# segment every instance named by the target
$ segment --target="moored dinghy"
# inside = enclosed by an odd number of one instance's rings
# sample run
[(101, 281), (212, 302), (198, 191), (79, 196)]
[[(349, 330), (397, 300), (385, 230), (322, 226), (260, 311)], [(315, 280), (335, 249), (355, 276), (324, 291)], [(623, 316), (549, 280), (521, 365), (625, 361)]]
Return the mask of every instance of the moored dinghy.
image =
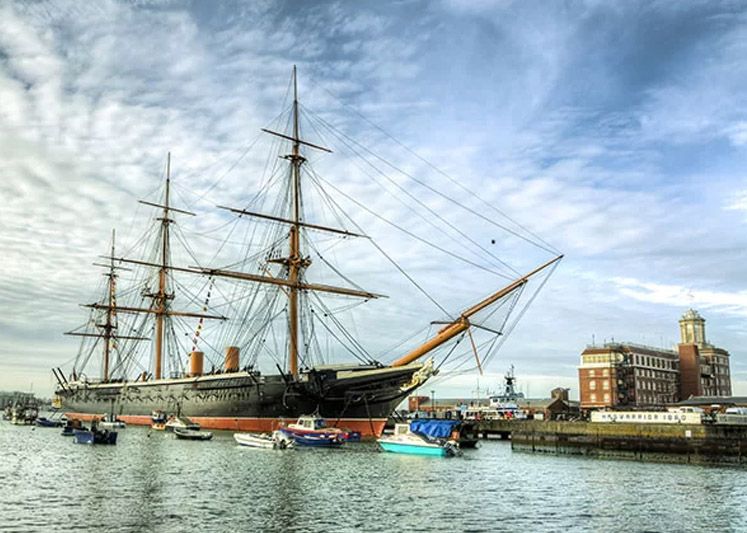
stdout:
[(105, 429), (122, 429), (126, 428), (126, 423), (122, 421), (118, 420), (114, 420), (116, 421), (102, 421), (100, 424), (101, 427)]
[(126, 423), (120, 420), (114, 415), (111, 415), (103, 418), (99, 424), (100, 427), (104, 429), (122, 429), (126, 428)]
[(200, 430), (200, 425), (194, 422), (190, 419), (184, 416), (170, 418), (165, 424), (165, 431), (175, 431), (176, 429), (198, 431)]
[(61, 420), (57, 419), (48, 418), (42, 417), (38, 417), (35, 421), (35, 425), (38, 427), (62, 427), (63, 423)]
[(209, 432), (191, 429), (185, 429), (177, 427), (172, 430), (177, 439), (188, 440), (200, 440), (202, 441), (211, 440), (213, 436), (212, 432)]
[(239, 445), (248, 447), (270, 449), (283, 449), (292, 448), (294, 444), (294, 440), (278, 431), (274, 431), (271, 435), (266, 433), (261, 434), (253, 433), (234, 433), (234, 439)]

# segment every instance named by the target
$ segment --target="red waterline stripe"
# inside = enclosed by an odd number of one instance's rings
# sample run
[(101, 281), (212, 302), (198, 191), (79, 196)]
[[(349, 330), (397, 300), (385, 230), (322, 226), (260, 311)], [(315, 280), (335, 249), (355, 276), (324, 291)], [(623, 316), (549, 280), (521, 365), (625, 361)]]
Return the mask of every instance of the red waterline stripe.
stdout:
[[(272, 432), (280, 427), (296, 421), (296, 419), (273, 418), (229, 417), (188, 417), (205, 429), (228, 430), (246, 432)], [(382, 433), (387, 419), (342, 419), (326, 419), (327, 424), (342, 428), (360, 432), (362, 437), (379, 437)], [(148, 426), (152, 424), (151, 416), (145, 415), (118, 415), (117, 418), (130, 425), (143, 425)], [(64, 414), (69, 418), (75, 418), (85, 421), (102, 418), (105, 414), (68, 412)]]

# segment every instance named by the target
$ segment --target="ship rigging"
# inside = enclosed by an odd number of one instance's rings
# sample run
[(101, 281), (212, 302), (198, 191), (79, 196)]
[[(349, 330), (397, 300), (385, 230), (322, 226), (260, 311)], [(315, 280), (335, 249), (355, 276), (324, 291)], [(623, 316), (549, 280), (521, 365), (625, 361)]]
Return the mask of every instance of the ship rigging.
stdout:
[[(138, 242), (151, 241), (150, 254), (141, 259), (115, 255), (113, 238), (103, 299), (87, 306), (92, 312), (87, 326), (68, 333), (84, 337), (73, 370), (66, 375), (60, 368), (53, 370), (59, 384), (58, 393), (67, 411), (82, 417), (113, 411), (125, 422), (146, 423), (151, 411), (158, 410), (188, 415), (207, 428), (265, 431), (297, 416), (314, 412), (368, 434), (380, 434), (386, 419), (405, 395), (435, 375), (450, 357), (462, 367), (472, 357), (480, 372), (563, 257), (558, 254), (521, 276), (457, 225), (438, 213), (426, 221), (431, 227), (437, 221), (447, 225), (447, 238), (475, 246), (511, 272), (513, 278), (421, 237), (384, 216), (320, 176), (311, 168), (306, 153), (330, 154), (333, 150), (302, 137), (296, 71), (294, 66), (288, 131), (262, 127), (263, 134), (277, 140), (278, 159), (287, 162), (284, 172), (274, 159), (265, 185), (244, 208), (219, 206), (220, 211), (234, 217), (229, 234), (208, 261), (198, 258), (177, 224), (177, 216), (195, 217), (195, 212), (172, 206), (171, 155), (167, 159), (162, 201), (140, 200), (141, 205), (158, 210), (155, 227)], [(385, 296), (360, 286), (325, 257), (339, 242), (354, 239), (370, 242), (401, 275), (446, 316), (429, 324), (442, 326), (414, 347), (387, 363), (373, 357), (340, 318), (342, 311)], [(427, 246), (511, 281), (455, 314), (449, 312), (338, 205), (339, 198), (348, 199), (373, 219), (393, 226)], [(304, 193), (304, 179), (322, 198), (312, 205), (328, 208), (337, 224), (311, 218), (305, 210), (312, 202)], [(221, 250), (232, 247), (231, 237), (243, 223), (253, 228), (245, 230), (244, 248), (232, 260), (216, 267)], [(334, 341), (360, 362), (355, 365), (331, 362), (329, 344)], [(96, 348), (103, 349), (99, 378), (89, 377), (86, 368)], [(323, 266), (328, 276), (344, 283), (314, 281), (307, 274), (313, 265)], [(132, 273), (131, 284), (123, 296), (117, 295), (119, 270)], [(259, 371), (260, 356), (273, 358), (278, 375)], [(521, 309), (516, 308), (527, 286), (539, 277), (539, 284)], [(360, 152), (358, 142), (327, 129), (347, 148)], [(434, 209), (395, 182), (397, 189), (432, 214)], [(183, 246), (182, 265), (172, 259), (174, 237)], [(310, 233), (334, 240), (324, 251), (314, 242)], [(180, 294), (199, 309), (177, 309), (175, 302)], [(322, 299), (323, 294), (346, 302), (334, 310)], [(523, 239), (549, 252), (545, 242), (531, 236)], [(455, 356), (460, 341), (467, 336), (470, 348)], [(142, 361), (143, 345), (150, 345), (151, 361)], [(477, 342), (473, 330), (487, 334), (487, 341)], [(401, 349), (401, 343), (388, 350), (388, 358)], [(204, 366), (206, 351), (212, 368), (206, 372)], [(180, 281), (177, 276), (191, 276), (192, 284)], [(267, 192), (274, 187), (277, 193), (274, 202)], [(220, 343), (225, 347), (225, 360), (220, 359)], [(433, 355), (441, 350), (442, 356), (436, 365)], [(318, 127), (330, 125), (316, 116)], [(338, 193), (338, 201), (327, 193), (330, 189)], [(272, 203), (271, 213), (261, 208)], [(214, 332), (209, 342), (204, 331)], [(112, 366), (111, 353), (118, 354)]]

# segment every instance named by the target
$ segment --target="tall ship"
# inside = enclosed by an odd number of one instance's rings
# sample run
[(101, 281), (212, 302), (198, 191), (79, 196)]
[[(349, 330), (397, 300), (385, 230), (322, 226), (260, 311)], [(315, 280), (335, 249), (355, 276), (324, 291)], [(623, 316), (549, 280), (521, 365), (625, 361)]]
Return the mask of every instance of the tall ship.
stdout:
[[(532, 279), (546, 280), (563, 256), (555, 253), (529, 272), (507, 279), (461, 310), (444, 310), (443, 319), (426, 322), (427, 335), (408, 348), (398, 345), (385, 354), (389, 362), (382, 362), (365, 349), (355, 328), (341, 318), (347, 311), (384, 296), (356, 285), (329, 257), (328, 249), (355, 240), (372, 241), (324, 190), (333, 186), (311, 168), (308, 151), (316, 157), (332, 151), (301, 136), (301, 114), (295, 68), (288, 88), (291, 101), (276, 129), (263, 129), (263, 135), (276, 141), (277, 153), (269, 154), (267, 178), (247, 207), (219, 207), (218, 213), (231, 216), (229, 237), (202, 241), (202, 248), (213, 245), (207, 261), (190, 249), (179, 220), (196, 216), (175, 200), (170, 153), (167, 159), (162, 196), (139, 203), (155, 214), (154, 223), (126, 254), (118, 256), (112, 233), (111, 249), (97, 265), (105, 269), (98, 301), (85, 305), (90, 315), (86, 324), (68, 333), (83, 338), (72, 370), (52, 369), (58, 384), (55, 394), (69, 417), (85, 419), (112, 415), (130, 424), (150, 424), (153, 411), (188, 417), (205, 428), (258, 432), (270, 431), (305, 414), (319, 414), (331, 425), (357, 430), (365, 436), (380, 436), (388, 417), (403, 399), (440, 373), (444, 362), (459, 348), (463, 362), (474, 357), (479, 368), (488, 352), (502, 342), (520, 311), (517, 302)], [(330, 208), (337, 226), (314, 219), (305, 207)], [(424, 289), (379, 246), (373, 245), (422, 293)], [(313, 275), (316, 263), (340, 283), (319, 282)], [(373, 217), (387, 221), (360, 201), (354, 203)], [(220, 262), (220, 253), (234, 247), (233, 259)], [(333, 352), (346, 354), (352, 361), (330, 360)], [(486, 342), (475, 341), (477, 331), (489, 336)], [(310, 197), (316, 191), (322, 200)]]

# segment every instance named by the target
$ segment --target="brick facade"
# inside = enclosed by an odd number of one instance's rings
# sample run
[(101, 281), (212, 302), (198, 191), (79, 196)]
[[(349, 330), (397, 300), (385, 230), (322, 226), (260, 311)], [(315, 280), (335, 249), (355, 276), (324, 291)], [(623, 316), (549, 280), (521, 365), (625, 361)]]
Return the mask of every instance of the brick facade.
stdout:
[(680, 321), (681, 343), (676, 351), (662, 349), (630, 343), (608, 343), (600, 347), (595, 346), (587, 347), (581, 355), (581, 364), (578, 370), (581, 409), (593, 409), (623, 407), (654, 407), (673, 403), (694, 396), (731, 396), (731, 386), (728, 352), (706, 342), (704, 320), (695, 310), (689, 310)]

